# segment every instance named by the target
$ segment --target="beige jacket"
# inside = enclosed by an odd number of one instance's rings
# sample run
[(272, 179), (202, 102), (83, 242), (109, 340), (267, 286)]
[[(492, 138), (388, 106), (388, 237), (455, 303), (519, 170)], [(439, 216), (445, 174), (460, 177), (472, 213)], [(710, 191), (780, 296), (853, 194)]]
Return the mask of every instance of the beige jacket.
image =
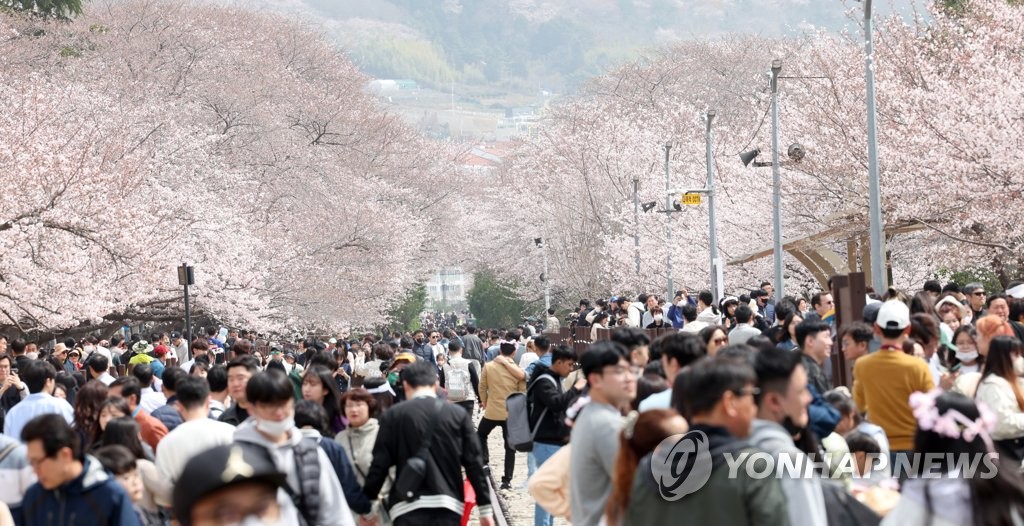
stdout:
[[(358, 428), (348, 427), (336, 435), (335, 439), (342, 447), (356, 472), (356, 476), (360, 486), (365, 485), (365, 477), (368, 473), (373, 459), (373, 450), (379, 428), (378, 419), (372, 418)], [(391, 467), (390, 473), (381, 490), (381, 495), (387, 495), (395, 475), (395, 468)], [(376, 500), (373, 504), (371, 515), (380, 515), (380, 501)], [(357, 524), (359, 524), (359, 515), (352, 512)], [(383, 520), (381, 524), (391, 524)]]
[(485, 407), (484, 417), (490, 420), (503, 421), (507, 420), (508, 416), (505, 400), (511, 394), (515, 392), (525, 392), (526, 388), (525, 380), (519, 380), (511, 373), (510, 368), (518, 368), (516, 364), (505, 365), (496, 361), (506, 358), (500, 357), (485, 364), (482, 370), (479, 385), (481, 407)]
[(570, 445), (566, 445), (561, 448), (553, 455), (537, 468), (533, 476), (529, 478), (527, 487), (529, 492), (539, 506), (555, 517), (564, 517), (571, 522), (571, 510), (569, 494), (569, 479)]

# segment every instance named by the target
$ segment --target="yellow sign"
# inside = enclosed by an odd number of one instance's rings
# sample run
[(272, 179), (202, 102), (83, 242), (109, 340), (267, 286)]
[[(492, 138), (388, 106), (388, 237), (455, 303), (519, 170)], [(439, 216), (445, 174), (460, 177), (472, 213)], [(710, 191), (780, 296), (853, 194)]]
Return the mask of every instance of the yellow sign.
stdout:
[(701, 194), (697, 193), (683, 193), (681, 199), (681, 204), (684, 205), (694, 206), (702, 204), (702, 199)]

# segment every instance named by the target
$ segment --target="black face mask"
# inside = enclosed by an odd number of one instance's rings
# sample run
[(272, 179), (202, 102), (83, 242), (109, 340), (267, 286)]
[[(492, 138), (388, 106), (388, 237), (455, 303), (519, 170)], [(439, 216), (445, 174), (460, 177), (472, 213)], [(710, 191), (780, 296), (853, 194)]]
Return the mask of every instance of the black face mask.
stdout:
[(415, 341), (419, 344), (423, 343), (423, 338), (416, 338)]

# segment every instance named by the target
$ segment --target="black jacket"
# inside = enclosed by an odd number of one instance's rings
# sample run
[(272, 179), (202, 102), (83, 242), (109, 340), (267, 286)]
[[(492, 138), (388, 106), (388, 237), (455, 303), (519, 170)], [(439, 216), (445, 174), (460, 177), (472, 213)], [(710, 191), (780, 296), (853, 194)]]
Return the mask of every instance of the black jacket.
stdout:
[(223, 412), (218, 421), (228, 423), (236, 427), (250, 416), (246, 409), (239, 407), (237, 403), (235, 403)]
[[(573, 387), (563, 392), (561, 384), (562, 379), (548, 367), (536, 361), (534, 370), (527, 388), (530, 411), (530, 426), (538, 425), (538, 419), (546, 407), (548, 410), (538, 428), (533, 441), (540, 443), (562, 445), (568, 441), (571, 430), (564, 423), (566, 409), (581, 394)], [(541, 376), (550, 376), (555, 382)]]
[(392, 519), (417, 509), (446, 509), (461, 515), (464, 504), (463, 466), (476, 495), (476, 501), (482, 515), (492, 513), (489, 487), (484, 477), (481, 447), (469, 413), (462, 408), (443, 401), (439, 414), (435, 416), (437, 399), (432, 397), (416, 397), (393, 406), (380, 416), (378, 436), (373, 449), (373, 459), (362, 490), (370, 500), (377, 499), (391, 467), (396, 467), (395, 480), (400, 477), (408, 459), (415, 455), (429, 433), (434, 433), (427, 462), (427, 471), (419, 497), (413, 502), (404, 502), (392, 487), (387, 504)]

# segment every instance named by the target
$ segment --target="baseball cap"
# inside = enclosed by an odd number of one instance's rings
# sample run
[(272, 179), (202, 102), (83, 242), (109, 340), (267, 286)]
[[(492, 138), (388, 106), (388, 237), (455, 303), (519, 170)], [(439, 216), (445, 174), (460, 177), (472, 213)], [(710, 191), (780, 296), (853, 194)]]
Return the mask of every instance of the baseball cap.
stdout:
[(163, 356), (167, 355), (169, 351), (167, 347), (163, 345), (158, 345), (153, 349), (153, 353), (157, 356)]
[(176, 339), (181, 338), (181, 333), (180, 333), (176, 331), (172, 331), (170, 335), (171, 340), (172, 339)]
[(335, 338), (330, 338), (328, 341), (328, 343), (332, 344), (336, 344), (337, 343), (337, 339)]
[(883, 329), (904, 329), (910, 325), (910, 316), (909, 309), (903, 302), (896, 300), (891, 300), (883, 303), (879, 309), (875, 324)]
[(286, 475), (277, 469), (269, 453), (262, 447), (245, 446), (237, 443), (217, 446), (192, 457), (186, 464), (173, 492), (173, 509), (182, 526), (190, 526), (192, 521), (191, 512), (192, 508), (207, 495), (237, 484), (251, 482), (261, 482), (270, 486), (281, 488), (286, 484)]

